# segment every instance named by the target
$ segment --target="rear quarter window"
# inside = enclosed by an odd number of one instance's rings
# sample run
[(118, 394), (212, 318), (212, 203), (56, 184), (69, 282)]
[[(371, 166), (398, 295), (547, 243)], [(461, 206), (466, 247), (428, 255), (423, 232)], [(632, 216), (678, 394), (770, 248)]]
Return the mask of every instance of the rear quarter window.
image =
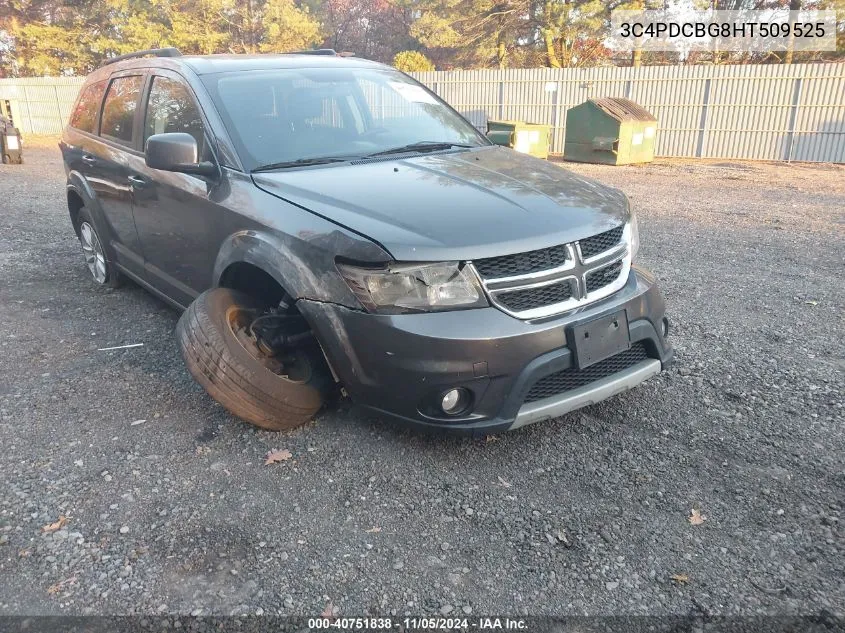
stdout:
[(144, 77), (134, 75), (114, 79), (108, 88), (103, 108), (102, 120), (100, 128), (100, 135), (112, 138), (126, 145), (132, 145), (135, 116), (144, 82)]
[(71, 116), (69, 124), (74, 128), (91, 133), (96, 133), (97, 122), (103, 97), (107, 84), (107, 80), (103, 80), (89, 85), (83, 88), (80, 94), (75, 108)]

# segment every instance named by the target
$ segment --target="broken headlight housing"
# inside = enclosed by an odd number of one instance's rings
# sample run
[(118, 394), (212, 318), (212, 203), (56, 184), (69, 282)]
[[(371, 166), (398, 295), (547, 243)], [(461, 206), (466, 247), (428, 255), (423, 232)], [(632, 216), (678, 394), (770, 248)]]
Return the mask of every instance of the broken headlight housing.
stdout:
[(485, 307), (489, 305), (479, 282), (470, 267), (460, 262), (440, 263), (391, 263), (382, 268), (367, 268), (338, 263), (338, 269), (358, 299), (368, 312), (395, 314), (403, 313), (439, 311)]

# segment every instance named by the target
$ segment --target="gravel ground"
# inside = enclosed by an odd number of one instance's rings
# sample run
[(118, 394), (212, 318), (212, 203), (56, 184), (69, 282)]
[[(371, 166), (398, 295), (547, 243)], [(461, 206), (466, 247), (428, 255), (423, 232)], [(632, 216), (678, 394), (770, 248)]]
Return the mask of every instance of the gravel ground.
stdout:
[[(337, 614), (806, 614), (824, 610), (845, 614), (845, 541), (841, 522), (845, 497), (845, 346), (843, 336), (845, 225), (845, 168), (830, 166), (664, 161), (645, 167), (570, 166), (626, 191), (641, 215), (641, 262), (659, 274), (669, 305), (678, 364), (634, 391), (559, 419), (482, 441), (415, 435), (369, 417), (347, 405), (321, 413), (315, 422), (286, 435), (258, 431), (230, 417), (191, 380), (179, 357), (173, 333), (178, 314), (134, 285), (112, 292), (91, 284), (63, 204), (63, 169), (54, 145), (28, 146), (24, 166), (0, 166), (0, 303), (4, 310), (0, 338), (0, 614), (214, 613), (319, 614), (330, 601)], [(291, 450), (292, 460), (265, 467), (264, 454), (275, 448)], [(133, 343), (144, 346), (110, 353), (97, 348)], [(705, 520), (698, 526), (688, 521), (694, 508)], [(62, 518), (65, 523), (54, 532), (41, 531)]]

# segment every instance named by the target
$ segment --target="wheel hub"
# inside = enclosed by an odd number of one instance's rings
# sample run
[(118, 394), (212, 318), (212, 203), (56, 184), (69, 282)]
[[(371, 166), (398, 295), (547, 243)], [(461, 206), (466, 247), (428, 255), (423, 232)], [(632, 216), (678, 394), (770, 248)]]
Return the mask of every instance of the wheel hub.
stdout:
[[(301, 348), (287, 343), (292, 338), (284, 333), (286, 322), (288, 315), (278, 315), (271, 313), (260, 314), (256, 311), (233, 307), (227, 313), (227, 321), (236, 340), (255, 360), (274, 373), (293, 382), (306, 383), (311, 377), (312, 371), (311, 362)], [(272, 319), (282, 321), (274, 327), (268, 327), (265, 322), (262, 327), (257, 327), (258, 323)]]

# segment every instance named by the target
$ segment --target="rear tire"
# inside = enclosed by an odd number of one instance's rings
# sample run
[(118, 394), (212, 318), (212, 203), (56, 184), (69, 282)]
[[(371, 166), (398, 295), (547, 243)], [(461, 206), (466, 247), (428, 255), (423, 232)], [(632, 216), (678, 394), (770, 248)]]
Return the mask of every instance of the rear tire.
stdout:
[(245, 343), (242, 330), (234, 322), (239, 314), (249, 313), (260, 314), (267, 308), (259, 300), (242, 292), (226, 288), (216, 288), (200, 294), (179, 319), (176, 330), (182, 355), (190, 374), (212, 397), (234, 415), (256, 426), (270, 430), (283, 430), (295, 428), (310, 420), (324, 403), (323, 390), (326, 384), (323, 357), (316, 340), (297, 350), (297, 363), (286, 376), (275, 372)]
[(109, 260), (102, 237), (103, 233), (94, 222), (87, 208), (83, 207), (78, 212), (77, 229), (78, 235), (88, 267), (93, 279), (98, 285), (116, 288), (122, 284), (123, 278), (113, 262)]

